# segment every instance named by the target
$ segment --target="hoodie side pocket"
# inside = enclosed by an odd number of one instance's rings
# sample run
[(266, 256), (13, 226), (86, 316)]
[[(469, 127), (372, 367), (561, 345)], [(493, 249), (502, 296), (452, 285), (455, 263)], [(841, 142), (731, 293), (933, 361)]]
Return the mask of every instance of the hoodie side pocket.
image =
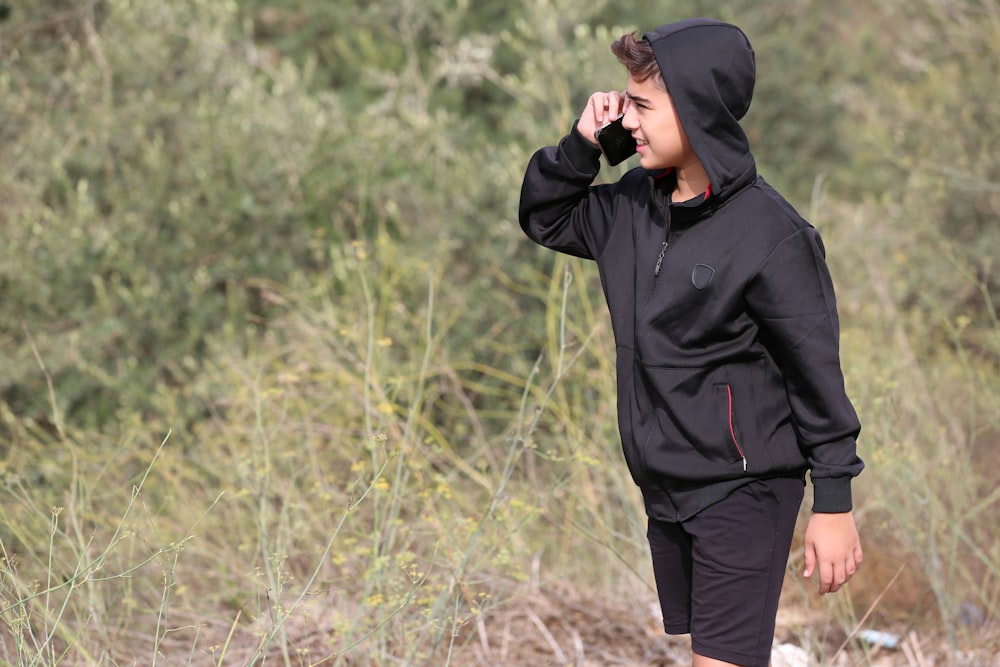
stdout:
[(743, 471), (747, 472), (747, 461), (735, 423), (733, 401), (734, 400), (732, 386), (728, 384), (718, 384), (713, 387), (720, 412), (719, 419), (723, 429), (723, 436), (728, 448), (734, 456), (734, 461), (742, 461)]

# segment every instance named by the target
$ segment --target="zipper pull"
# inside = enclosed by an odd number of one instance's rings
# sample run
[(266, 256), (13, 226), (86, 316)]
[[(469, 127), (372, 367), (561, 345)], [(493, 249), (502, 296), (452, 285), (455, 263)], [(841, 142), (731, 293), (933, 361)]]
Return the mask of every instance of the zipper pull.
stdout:
[(661, 271), (662, 266), (667, 248), (668, 248), (668, 241), (663, 241), (661, 247), (655, 267), (654, 273), (654, 277), (658, 277)]

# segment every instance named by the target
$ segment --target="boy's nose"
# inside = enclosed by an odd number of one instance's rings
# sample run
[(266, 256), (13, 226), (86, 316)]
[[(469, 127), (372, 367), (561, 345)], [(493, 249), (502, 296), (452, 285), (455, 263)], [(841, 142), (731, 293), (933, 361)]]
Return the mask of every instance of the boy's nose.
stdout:
[(633, 110), (634, 108), (631, 104), (622, 117), (622, 126), (627, 129), (632, 130), (639, 128), (636, 116)]

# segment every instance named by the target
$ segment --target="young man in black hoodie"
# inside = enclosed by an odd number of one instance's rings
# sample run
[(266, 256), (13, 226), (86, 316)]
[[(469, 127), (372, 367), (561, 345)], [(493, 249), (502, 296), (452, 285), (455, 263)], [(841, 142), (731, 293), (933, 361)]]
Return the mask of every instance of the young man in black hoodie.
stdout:
[[(819, 594), (836, 591), (852, 576), (863, 558), (852, 512), (851, 481), (864, 467), (855, 450), (860, 424), (845, 391), (839, 356), (839, 327), (834, 292), (819, 234), (759, 175), (740, 121), (750, 105), (755, 76), (754, 53), (744, 33), (734, 26), (709, 19), (693, 19), (665, 25), (640, 37), (625, 35), (611, 49), (629, 72), (626, 92), (594, 92), (572, 130), (558, 145), (541, 149), (531, 158), (522, 187), (519, 218), (526, 235), (543, 246), (597, 262), (616, 341), (619, 426), (627, 465), (644, 498), (656, 584), (668, 634), (691, 634), (694, 667), (717, 665), (767, 666), (779, 596), (808, 470), (814, 490), (813, 509), (804, 537), (804, 577), (819, 573)], [(592, 185), (601, 165), (597, 130), (619, 116), (635, 141), (640, 163), (615, 183)]]

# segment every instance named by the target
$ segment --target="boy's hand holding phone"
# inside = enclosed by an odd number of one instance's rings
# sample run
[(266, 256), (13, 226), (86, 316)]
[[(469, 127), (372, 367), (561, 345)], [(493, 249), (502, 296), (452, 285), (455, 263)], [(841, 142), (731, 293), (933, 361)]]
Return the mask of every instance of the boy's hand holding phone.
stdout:
[(635, 153), (635, 143), (630, 131), (623, 127), (621, 121), (631, 101), (624, 93), (613, 91), (611, 92), (597, 92), (592, 94), (578, 122), (577, 129), (583, 136), (602, 149), (610, 165), (616, 165)]
[(623, 127), (622, 122), (623, 115), (597, 130), (596, 135), (600, 146), (609, 164), (613, 166), (622, 162), (635, 153), (637, 149), (637, 143), (630, 130)]

